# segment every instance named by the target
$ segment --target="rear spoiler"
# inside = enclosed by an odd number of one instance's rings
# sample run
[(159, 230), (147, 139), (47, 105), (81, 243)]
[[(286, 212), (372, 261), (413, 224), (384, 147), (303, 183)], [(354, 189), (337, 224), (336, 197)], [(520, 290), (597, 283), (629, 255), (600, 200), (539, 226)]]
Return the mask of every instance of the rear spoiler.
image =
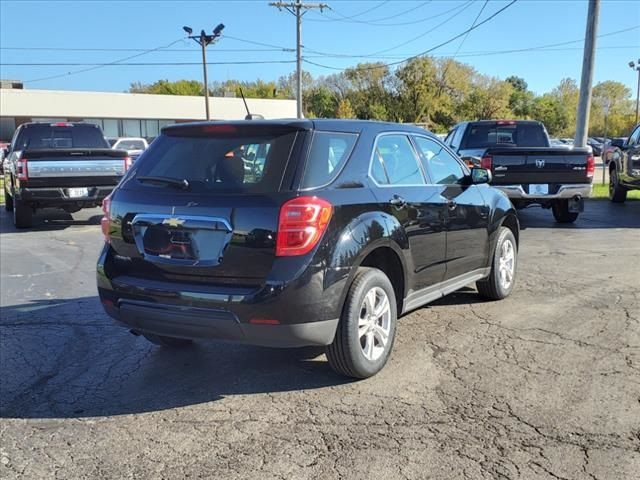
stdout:
[(26, 149), (22, 151), (22, 156), (28, 158), (29, 160), (48, 157), (90, 157), (97, 156), (117, 158), (124, 158), (129, 156), (128, 152), (124, 150), (116, 150), (104, 147), (106, 148), (81, 148), (59, 149)]

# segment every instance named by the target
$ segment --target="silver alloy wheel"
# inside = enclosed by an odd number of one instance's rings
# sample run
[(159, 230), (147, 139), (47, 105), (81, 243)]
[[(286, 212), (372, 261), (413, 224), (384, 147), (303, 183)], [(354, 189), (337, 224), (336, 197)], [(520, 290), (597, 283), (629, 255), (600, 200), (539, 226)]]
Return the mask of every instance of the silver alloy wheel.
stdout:
[(378, 287), (374, 287), (367, 292), (364, 298), (360, 311), (358, 323), (358, 335), (361, 347), (364, 355), (367, 360), (374, 361), (378, 360), (383, 354), (389, 341), (389, 337), (391, 326), (391, 310), (388, 296), (382, 288)]
[(506, 290), (510, 287), (513, 280), (515, 264), (515, 249), (511, 239), (505, 239), (500, 247), (499, 268), (499, 279), (501, 287)]

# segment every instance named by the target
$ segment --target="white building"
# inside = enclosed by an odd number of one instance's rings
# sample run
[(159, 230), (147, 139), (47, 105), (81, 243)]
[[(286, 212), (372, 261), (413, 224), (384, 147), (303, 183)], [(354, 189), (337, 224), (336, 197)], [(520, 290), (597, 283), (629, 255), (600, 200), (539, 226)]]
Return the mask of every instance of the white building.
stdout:
[[(68, 91), (34, 90), (10, 88), (0, 88), (0, 141), (9, 141), (18, 125), (32, 121), (83, 121), (95, 123), (101, 126), (106, 137), (132, 136), (152, 139), (159, 134), (160, 128), (167, 124), (205, 119), (204, 97), (121, 93)], [(296, 118), (296, 100), (266, 99), (247, 99), (248, 106), (252, 114), (261, 114), (265, 119), (280, 118)], [(212, 119), (231, 120), (245, 119), (246, 111), (241, 98), (214, 97), (209, 99)]]

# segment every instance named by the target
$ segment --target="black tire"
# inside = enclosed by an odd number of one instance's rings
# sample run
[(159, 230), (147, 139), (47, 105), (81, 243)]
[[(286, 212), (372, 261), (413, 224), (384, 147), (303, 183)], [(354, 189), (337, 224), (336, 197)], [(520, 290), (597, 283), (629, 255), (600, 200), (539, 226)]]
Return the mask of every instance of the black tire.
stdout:
[[(480, 295), (486, 298), (494, 300), (500, 300), (506, 298), (512, 291), (516, 281), (518, 257), (517, 253), (517, 244), (512, 231), (506, 227), (501, 227), (498, 234), (498, 238), (493, 255), (490, 275), (484, 280), (476, 282), (477, 289)], [(503, 251), (503, 246), (506, 242), (510, 242), (513, 253), (513, 264), (511, 281), (507, 286), (505, 282), (501, 281), (500, 264), (501, 255)]]
[[(333, 343), (326, 347), (326, 355), (333, 370), (342, 375), (361, 379), (371, 377), (380, 371), (385, 365), (388, 359), (394, 343), (397, 318), (397, 306), (395, 293), (388, 277), (380, 270), (373, 268), (359, 268), (346, 298), (342, 314)], [(365, 296), (373, 290), (375, 301), (379, 298), (375, 293), (378, 288), (386, 294), (389, 310), (385, 317), (388, 321), (388, 333), (387, 340), (379, 357), (373, 360), (366, 358), (362, 341), (363, 337), (366, 345), (368, 341), (377, 342), (378, 349), (382, 345), (372, 331), (370, 340), (359, 334), (359, 322), (361, 314), (366, 311), (365, 306)]]
[(575, 222), (579, 215), (579, 212), (569, 212), (569, 204), (568, 200), (558, 200), (553, 203), (552, 208), (553, 215), (557, 223), (571, 223)]
[(10, 194), (5, 187), (4, 191), (5, 205), (5, 210), (8, 212), (12, 212), (14, 208), (14, 205), (13, 198)]
[(620, 185), (616, 169), (611, 167), (609, 178), (609, 198), (611, 202), (618, 203), (622, 203), (626, 201), (627, 195), (627, 190), (624, 186)]
[(30, 228), (33, 222), (32, 218), (33, 214), (33, 209), (27, 204), (26, 204), (20, 200), (14, 200), (13, 209), (14, 224), (16, 228)]
[(154, 344), (165, 347), (170, 348), (183, 348), (189, 346), (194, 342), (190, 339), (187, 339), (157, 335), (153, 334), (145, 333), (147, 334), (142, 334), (147, 340)]

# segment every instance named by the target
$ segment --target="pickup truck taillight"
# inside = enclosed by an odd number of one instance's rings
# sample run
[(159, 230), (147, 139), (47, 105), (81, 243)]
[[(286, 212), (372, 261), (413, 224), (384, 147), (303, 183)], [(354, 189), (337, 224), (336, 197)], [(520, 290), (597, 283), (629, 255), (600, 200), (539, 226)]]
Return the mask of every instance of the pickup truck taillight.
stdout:
[(111, 200), (110, 195), (103, 199), (102, 205), (103, 215), (101, 219), (101, 229), (104, 236), (105, 242), (110, 243), (110, 204)]
[(491, 170), (492, 168), (492, 156), (483, 156), (481, 159), (481, 168), (488, 169), (486, 170)]
[(586, 171), (588, 179), (589, 178), (593, 178), (595, 173), (595, 159), (592, 155), (587, 158), (587, 166)]
[(27, 181), (28, 179), (28, 161), (26, 158), (22, 158), (17, 161), (16, 166), (16, 176), (18, 180), (23, 181)]
[(307, 196), (295, 198), (286, 202), (281, 208), (280, 212), (276, 245), (276, 256), (296, 256), (306, 254), (315, 247), (325, 231), (332, 215), (333, 206), (327, 201), (316, 197)]
[(131, 157), (128, 156), (124, 158), (124, 170), (125, 172), (129, 170), (132, 164), (132, 160)]

